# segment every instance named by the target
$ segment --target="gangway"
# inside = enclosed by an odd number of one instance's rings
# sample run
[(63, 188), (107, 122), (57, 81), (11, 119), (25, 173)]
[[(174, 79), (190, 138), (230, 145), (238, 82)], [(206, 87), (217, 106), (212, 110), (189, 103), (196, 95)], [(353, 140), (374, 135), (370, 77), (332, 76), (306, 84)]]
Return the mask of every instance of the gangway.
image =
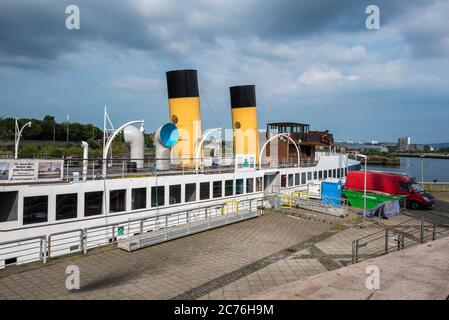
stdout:
[[(238, 210), (238, 203), (232, 202), (226, 202), (221, 208), (221, 214), (215, 215), (206, 212), (204, 219), (196, 220), (191, 219), (188, 215), (186, 218), (186, 223), (177, 225), (170, 227), (148, 232), (134, 236), (118, 241), (118, 248), (131, 252), (146, 247), (198, 233), (242, 221), (258, 217), (259, 215), (259, 210), (255, 207), (251, 207)], [(230, 212), (232, 207), (237, 208), (235, 212)]]

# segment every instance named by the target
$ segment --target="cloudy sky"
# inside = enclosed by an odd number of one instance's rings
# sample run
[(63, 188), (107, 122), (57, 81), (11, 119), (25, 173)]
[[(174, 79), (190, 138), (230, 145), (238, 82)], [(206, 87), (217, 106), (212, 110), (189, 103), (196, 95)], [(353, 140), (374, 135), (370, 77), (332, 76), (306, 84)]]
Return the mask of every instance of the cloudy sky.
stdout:
[[(68, 113), (73, 121), (94, 123), (101, 126), (103, 108), (106, 104), (115, 126), (129, 120), (145, 119), (147, 132), (168, 121), (165, 71), (175, 69), (193, 68), (198, 70), (204, 128), (231, 125), (228, 87), (232, 85), (256, 84), (260, 128), (264, 128), (267, 121), (285, 120), (310, 123), (313, 129), (329, 129), (340, 139), (395, 141), (398, 136), (410, 135), (415, 143), (449, 142), (449, 1), (336, 0), (276, 0), (196, 0), (83, 0), (16, 0), (0, 2), (0, 116), (40, 117), (50, 113), (62, 122)], [(380, 30), (369, 30), (365, 28), (366, 6), (375, 3), (380, 9)], [(66, 5), (77, 4), (80, 9), (80, 30), (66, 30)]]

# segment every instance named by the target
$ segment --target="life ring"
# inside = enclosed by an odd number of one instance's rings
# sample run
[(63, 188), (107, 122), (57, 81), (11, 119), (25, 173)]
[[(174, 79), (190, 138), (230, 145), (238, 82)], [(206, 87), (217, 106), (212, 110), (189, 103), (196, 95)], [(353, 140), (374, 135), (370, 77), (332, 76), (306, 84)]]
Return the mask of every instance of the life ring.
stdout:
[(327, 134), (325, 134), (321, 136), (321, 141), (324, 143), (329, 143), (329, 138)]

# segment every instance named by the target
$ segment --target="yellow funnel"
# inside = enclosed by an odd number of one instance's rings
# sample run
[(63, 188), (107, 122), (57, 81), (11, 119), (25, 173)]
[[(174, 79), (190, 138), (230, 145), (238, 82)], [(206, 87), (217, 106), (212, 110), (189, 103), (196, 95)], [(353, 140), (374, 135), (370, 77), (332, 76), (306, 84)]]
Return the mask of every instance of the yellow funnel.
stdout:
[(244, 155), (252, 154), (256, 156), (256, 164), (259, 161), (258, 128), (256, 105), (255, 85), (245, 85), (243, 86), (238, 86), (230, 87), (230, 93), (232, 113), (233, 136), (234, 156), (237, 154), (246, 154)]
[[(197, 72), (196, 70), (174, 70), (166, 73), (169, 104), (169, 108), (170, 122), (176, 125), (179, 131), (179, 138), (178, 142), (173, 148), (174, 155), (182, 159), (182, 165), (193, 165), (196, 152), (196, 147), (199, 143), (202, 135), (200, 105)], [(200, 152), (200, 157), (202, 157), (202, 152)]]

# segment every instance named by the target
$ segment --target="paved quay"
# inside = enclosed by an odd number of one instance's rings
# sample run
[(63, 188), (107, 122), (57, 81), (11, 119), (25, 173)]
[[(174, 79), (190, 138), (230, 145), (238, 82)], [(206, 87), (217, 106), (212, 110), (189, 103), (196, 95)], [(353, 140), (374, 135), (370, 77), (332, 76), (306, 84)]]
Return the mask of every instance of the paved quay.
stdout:
[[(444, 238), (439, 240), (376, 258), (371, 259), (333, 271), (327, 272), (271, 289), (256, 295), (248, 296), (249, 299), (301, 300), (324, 299), (344, 299), (377, 300), (402, 299), (445, 300), (449, 299), (449, 263), (449, 238)], [(380, 284), (379, 289), (366, 289), (365, 282), (368, 276), (366, 272), (368, 266), (378, 266), (380, 273)]]
[[(146, 248), (130, 253), (113, 248), (94, 251), (86, 255), (72, 256), (51, 261), (48, 265), (39, 264), (34, 268), (23, 266), (17, 266), (0, 270), (0, 299), (166, 299), (175, 298), (194, 299), (206, 295), (212, 290), (231, 283), (244, 275), (273, 262), (291, 253), (288, 248), (297, 246), (301, 249), (301, 243), (315, 236), (325, 233), (331, 226), (323, 223), (293, 219), (280, 213), (271, 213), (261, 217)], [(75, 292), (66, 289), (65, 282), (68, 275), (64, 272), (69, 264), (79, 266), (81, 288)]]

